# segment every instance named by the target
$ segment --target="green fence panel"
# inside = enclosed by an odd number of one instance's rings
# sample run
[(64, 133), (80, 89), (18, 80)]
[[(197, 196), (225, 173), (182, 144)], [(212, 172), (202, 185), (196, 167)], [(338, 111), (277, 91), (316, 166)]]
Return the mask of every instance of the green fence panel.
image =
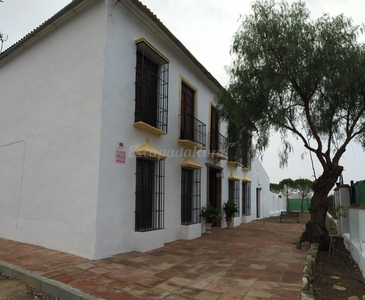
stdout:
[(365, 180), (361, 180), (363, 181), (359, 181), (354, 184), (355, 190), (355, 200), (356, 204), (361, 204), (365, 203)]
[[(301, 199), (289, 199), (288, 208), (288, 210), (293, 211), (301, 211)], [(311, 199), (309, 198), (305, 198), (303, 201), (303, 211), (308, 211), (311, 201)]]

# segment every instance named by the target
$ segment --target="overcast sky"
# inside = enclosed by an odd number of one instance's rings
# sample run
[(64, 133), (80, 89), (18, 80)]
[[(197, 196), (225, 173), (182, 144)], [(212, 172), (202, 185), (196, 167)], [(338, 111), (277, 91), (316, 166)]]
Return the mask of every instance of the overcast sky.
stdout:
[[(233, 35), (238, 28), (240, 15), (249, 14), (251, 1), (243, 0), (186, 0), (182, 1), (174, 0), (141, 0), (149, 8), (190, 51), (224, 86), (228, 84), (228, 77), (225, 71), (225, 66), (229, 65), (231, 61), (229, 51)], [(71, 1), (65, 0), (4, 0), (4, 3), (0, 3), (0, 32), (9, 36), (4, 45), (4, 49), (10, 46), (39, 25)], [(295, 180), (299, 177), (313, 179), (313, 173), (308, 153), (301, 161), (301, 155), (304, 151), (303, 145), (294, 140), (294, 152), (289, 160), (289, 167), (280, 170), (277, 152), (280, 146), (280, 139), (273, 138), (269, 148), (265, 153), (262, 162), (272, 182), (278, 182), (282, 179), (290, 177)], [(342, 13), (354, 20), (355, 24), (361, 24), (365, 9), (365, 1), (345, 0), (308, 0), (306, 3), (314, 19), (320, 16), (325, 12), (335, 16)], [(345, 182), (352, 180), (356, 181), (365, 179), (365, 156), (363, 150), (353, 143), (348, 148), (340, 163), (346, 168), (343, 174)], [(321, 174), (321, 168), (317, 165), (317, 176)]]

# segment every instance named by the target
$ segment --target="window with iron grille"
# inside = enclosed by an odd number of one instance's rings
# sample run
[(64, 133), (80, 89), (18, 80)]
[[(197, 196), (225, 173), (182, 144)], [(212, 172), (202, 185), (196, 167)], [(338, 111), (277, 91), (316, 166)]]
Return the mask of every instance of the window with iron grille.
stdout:
[(135, 230), (140, 232), (164, 229), (164, 212), (165, 168), (165, 161), (152, 157), (143, 156), (137, 157), (136, 170), (135, 218)]
[(225, 156), (227, 156), (228, 146), (228, 140), (225, 136), (220, 133), (219, 134), (220, 120), (219, 111), (213, 106), (211, 106), (211, 112), (210, 133), (210, 152), (213, 153), (219, 153)]
[(206, 146), (206, 125), (195, 117), (196, 113), (195, 108), (195, 95), (196, 91), (183, 81), (182, 80), (181, 87), (181, 114), (179, 115), (180, 121), (180, 134), (179, 139), (192, 141), (204, 147)]
[(181, 170), (181, 225), (187, 225), (200, 223), (201, 192), (201, 170), (187, 167), (183, 167)]
[(228, 124), (228, 161), (237, 162), (241, 164), (242, 164), (242, 159), (243, 155), (242, 154), (242, 149), (237, 142), (238, 140), (238, 131), (237, 127), (234, 123), (230, 122)]
[(238, 211), (239, 212), (235, 213), (234, 217), (236, 217), (240, 216), (240, 210), (239, 191), (239, 181), (235, 180), (228, 180), (229, 184), (228, 193), (228, 197), (229, 201), (230, 199), (234, 200), (235, 203), (238, 209)]
[(135, 122), (143, 122), (164, 132), (167, 132), (168, 106), (168, 87), (169, 63), (162, 57), (147, 45), (145, 42), (142, 41), (137, 43), (136, 64), (135, 98)]
[(252, 136), (250, 136), (249, 139), (249, 141), (247, 145), (243, 147), (242, 152), (242, 164), (246, 167), (250, 169), (251, 169), (251, 165), (252, 151)]
[(249, 216), (250, 214), (251, 216), (251, 183), (245, 182), (243, 183), (242, 184), (242, 203), (243, 215)]

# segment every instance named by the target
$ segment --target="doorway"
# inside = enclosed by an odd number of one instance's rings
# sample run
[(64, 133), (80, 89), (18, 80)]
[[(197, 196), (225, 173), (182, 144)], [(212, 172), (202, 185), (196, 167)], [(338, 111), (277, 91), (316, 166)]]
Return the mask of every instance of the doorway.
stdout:
[(260, 196), (261, 188), (256, 188), (256, 204), (257, 218), (260, 218)]
[[(208, 182), (207, 195), (207, 202), (212, 206), (220, 211), (221, 209), (221, 195), (222, 177), (221, 179), (222, 170), (219, 168), (209, 166), (208, 169), (208, 177), (207, 184)], [(214, 226), (221, 226), (221, 220), (217, 220), (218, 221), (212, 225)]]

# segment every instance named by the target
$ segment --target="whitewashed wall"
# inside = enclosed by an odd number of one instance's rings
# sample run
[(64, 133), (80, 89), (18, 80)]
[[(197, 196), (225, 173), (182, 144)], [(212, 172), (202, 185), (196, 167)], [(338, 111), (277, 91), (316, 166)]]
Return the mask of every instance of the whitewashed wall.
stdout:
[[(152, 146), (159, 150), (171, 151), (176, 152), (182, 147), (178, 142), (179, 88), (181, 75), (197, 88), (198, 108), (197, 118), (207, 125), (207, 139), (209, 130), (209, 114), (210, 104), (217, 90), (197, 71), (180, 51), (165, 38), (161, 40), (161, 34), (156, 31), (150, 21), (137, 13), (133, 14), (121, 4), (109, 6), (105, 72), (103, 98), (99, 193), (97, 225), (96, 257), (103, 257), (116, 253), (137, 250), (148, 250), (152, 247), (163, 246), (164, 243), (180, 239), (186, 229), (181, 227), (181, 194), (180, 190), (181, 182), (181, 169), (180, 164), (185, 157), (167, 157), (165, 167), (165, 229), (154, 232), (140, 233), (134, 231), (135, 189), (135, 180), (136, 160), (133, 156), (133, 150), (144, 143), (147, 136)], [(159, 137), (133, 126), (135, 90), (134, 86), (135, 76), (136, 51), (135, 40), (142, 37), (147, 40), (170, 60), (169, 75), (168, 135)], [(207, 163), (213, 164), (214, 160), (206, 157), (206, 151), (199, 151), (194, 160), (202, 166), (201, 175), (201, 194), (202, 206), (206, 205)], [(115, 148), (117, 142), (122, 142), (128, 154), (125, 164), (115, 164)], [(228, 186), (226, 182), (228, 175), (227, 163), (223, 161), (217, 164), (224, 168), (225, 177), (222, 181), (222, 201), (226, 201), (228, 194)], [(198, 236), (205, 230), (203, 224), (190, 226), (191, 236)], [(222, 124), (221, 133), (226, 134), (226, 128)], [(149, 236), (153, 236), (153, 246), (149, 240)], [(243, 176), (242, 170), (238, 170), (237, 175)]]
[[(0, 236), (64, 251), (92, 259), (102, 258), (118, 253), (136, 250), (146, 251), (181, 238), (194, 238), (200, 236), (205, 230), (204, 224), (181, 226), (180, 177), (182, 157), (170, 157), (166, 158), (165, 205), (165, 229), (151, 232), (141, 233), (134, 231), (135, 190), (136, 159), (133, 155), (133, 150), (144, 143), (147, 136), (152, 146), (159, 150), (178, 152), (182, 147), (178, 142), (179, 88), (181, 75), (197, 88), (198, 109), (197, 118), (206, 124), (208, 145), (210, 103), (218, 90), (185, 56), (146, 16), (135, 10), (131, 13), (126, 7), (129, 2), (107, 4), (97, 0), (89, 2), (89, 7), (63, 25), (58, 24), (58, 29), (0, 68), (0, 83), (2, 87), (0, 101), (0, 221)], [(168, 135), (159, 137), (134, 127), (135, 59), (136, 52), (135, 39), (145, 38), (170, 59), (168, 122)], [(272, 200), (273, 195), (268, 191), (269, 179), (261, 164), (254, 160), (252, 170), (248, 175), (252, 180), (252, 212), (251, 217), (235, 218), (234, 225), (256, 219), (256, 187), (261, 183), (261, 218), (269, 214), (268, 199)], [(201, 205), (205, 206), (207, 202), (207, 164), (215, 164), (223, 169), (222, 190), (222, 205), (228, 198), (228, 177), (232, 170), (240, 179), (244, 175), (242, 169), (230, 166), (224, 161), (216, 162), (207, 156), (207, 151), (199, 151), (193, 159), (203, 167), (201, 171)], [(123, 142), (127, 155), (125, 164), (115, 164), (115, 150), (118, 142)], [(221, 133), (226, 134), (226, 125), (221, 124)], [(222, 228), (227, 225), (222, 220)]]
[(106, 21), (106, 14), (103, 2), (93, 2), (89, 6), (87, 13), (81, 13), (64, 24), (53, 24), (58, 28), (13, 59), (0, 67), (0, 237), (39, 245), (72, 253), (90, 258), (94, 258), (96, 208), (98, 184), (100, 125)]
[(349, 191), (350, 187), (349, 185), (343, 185), (335, 189), (335, 203), (348, 209), (348, 215), (345, 217), (340, 217), (337, 221), (338, 231), (343, 235), (344, 241), (345, 246), (350, 253), (355, 262), (357, 263), (361, 271), (363, 276), (365, 277), (365, 210), (357, 208), (349, 208), (350, 204), (350, 195)]
[[(285, 200), (279, 198), (277, 194), (271, 192), (269, 186), (270, 188), (270, 179), (258, 158), (254, 157), (252, 161), (251, 171), (246, 174), (252, 180), (251, 187), (251, 216), (242, 216), (242, 222), (247, 223), (253, 220), (264, 218), (272, 216), (277, 215), (283, 210), (285, 210)], [(259, 207), (257, 207), (257, 188), (261, 188), (260, 192), (259, 190), (260, 196)], [(259, 214), (257, 214), (257, 210), (259, 210)]]

